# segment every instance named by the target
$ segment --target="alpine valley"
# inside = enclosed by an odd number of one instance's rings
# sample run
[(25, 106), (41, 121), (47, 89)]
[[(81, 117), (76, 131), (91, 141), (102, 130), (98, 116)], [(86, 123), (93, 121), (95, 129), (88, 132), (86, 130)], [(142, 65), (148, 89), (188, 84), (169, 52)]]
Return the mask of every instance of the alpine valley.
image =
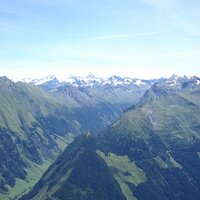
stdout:
[(0, 77), (0, 173), (0, 199), (16, 199), (33, 186), (38, 180), (48, 167), (74, 138), (84, 132), (90, 132), (95, 135), (112, 123), (127, 109), (134, 103), (138, 102), (147, 89), (151, 87), (158, 80), (144, 80), (125, 78), (114, 76), (107, 79), (97, 78), (91, 74), (84, 78), (73, 76), (61, 82), (55, 76), (51, 76), (40, 79), (24, 79), (20, 81), (13, 81), (5, 77)]
[(0, 123), (1, 127), (0, 136), (0, 179), (1, 199), (40, 200), (167, 200), (198, 200), (200, 195), (200, 79), (196, 77), (180, 77), (174, 75), (168, 79), (144, 80), (113, 76), (106, 79), (96, 77), (91, 74), (84, 78), (73, 76), (61, 82), (53, 76), (44, 79), (32, 80), (22, 80), (30, 83), (20, 82), (14, 82), (5, 77), (0, 78)]

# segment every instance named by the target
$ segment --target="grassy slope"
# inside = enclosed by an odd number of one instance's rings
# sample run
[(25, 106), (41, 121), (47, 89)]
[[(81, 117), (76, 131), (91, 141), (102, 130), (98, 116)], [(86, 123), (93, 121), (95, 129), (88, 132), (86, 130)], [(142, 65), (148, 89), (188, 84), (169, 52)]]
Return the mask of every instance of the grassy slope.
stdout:
[(112, 153), (109, 153), (107, 157), (103, 152), (102, 152), (98, 150), (97, 153), (104, 159), (111, 170), (113, 171), (115, 179), (116, 179), (119, 184), (122, 191), (127, 200), (136, 200), (137, 198), (133, 196), (133, 194), (127, 183), (131, 183), (137, 186), (138, 185), (141, 183), (146, 181), (146, 178), (144, 172), (139, 168), (137, 166), (133, 161), (131, 162), (127, 156), (119, 156)]
[(11, 82), (10, 82), (8, 87), (11, 89), (5, 88), (1, 88), (0, 102), (1, 102), (0, 112), (1, 112), (0, 118), (1, 126), (17, 132), (23, 133), (24, 131), (21, 126), (24, 126), (31, 127), (33, 123), (37, 122), (36, 115), (40, 112), (43, 116), (47, 116), (51, 113), (55, 112), (56, 109), (59, 105), (51, 96), (45, 93), (40, 89), (35, 86), (30, 85), (25, 83), (20, 83), (15, 84)]
[[(8, 186), (9, 191), (9, 195), (1, 195), (1, 198), (13, 198), (17, 195), (21, 193), (28, 188), (32, 187), (42, 174), (48, 167), (49, 163), (53, 162), (53, 159), (49, 157), (44, 154), (46, 147), (38, 143), (34, 138), (36, 134), (40, 137), (40, 141), (46, 145), (48, 145), (49, 140), (46, 136), (45, 131), (51, 134), (55, 134), (54, 138), (55, 144), (59, 145), (56, 147), (51, 146), (47, 147), (51, 152), (51, 154), (57, 156), (59, 152), (55, 148), (61, 149), (61, 150), (65, 148), (68, 142), (68, 138), (71, 142), (71, 137), (66, 137), (64, 134), (67, 134), (67, 130), (59, 131), (63, 133), (63, 135), (57, 135), (53, 131), (44, 129), (43, 124), (39, 121), (41, 117), (44, 119), (50, 117), (48, 116), (53, 116), (59, 120), (65, 121), (66, 124), (71, 120), (66, 117), (71, 111), (66, 107), (61, 106), (54, 98), (42, 90), (35, 86), (20, 82), (15, 84), (9, 80), (5, 78), (1, 78), (0, 83), (0, 127), (7, 128), (5, 129), (10, 130), (15, 134), (12, 137), (14, 141), (25, 141), (26, 144), (29, 139), (33, 142), (33, 147), (35, 144), (40, 156), (44, 155), (43, 160), (44, 163), (38, 165), (28, 157), (24, 153), (27, 149), (25, 150), (21, 142), (17, 144), (18, 151), (22, 159), (26, 161), (29, 167), (26, 169), (27, 173), (27, 180), (16, 179), (16, 184), (13, 188)], [(35, 173), (31, 173), (31, 169), (36, 170)], [(34, 130), (34, 136), (31, 132), (30, 129)], [(37, 165), (37, 169), (35, 166)]]
[(13, 200), (17, 199), (23, 194), (30, 190), (37, 182), (42, 175), (47, 169), (52, 162), (50, 161), (45, 161), (42, 165), (38, 165), (34, 163), (32, 163), (31, 167), (27, 169), (26, 168), (27, 176), (25, 180), (19, 179), (17, 177), (16, 182), (16, 183), (14, 187), (8, 187), (9, 189), (8, 194), (4, 195), (0, 194), (0, 199), (8, 200), (12, 199)]

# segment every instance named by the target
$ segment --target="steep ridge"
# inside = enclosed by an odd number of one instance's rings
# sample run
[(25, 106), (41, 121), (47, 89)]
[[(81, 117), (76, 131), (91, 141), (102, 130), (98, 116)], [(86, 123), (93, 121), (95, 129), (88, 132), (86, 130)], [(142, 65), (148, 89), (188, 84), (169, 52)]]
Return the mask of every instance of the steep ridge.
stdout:
[[(136, 172), (136, 177), (140, 176), (139, 183), (131, 181), (129, 176), (120, 178), (136, 198), (140, 200), (151, 200), (171, 199), (184, 200), (199, 199), (200, 191), (200, 175), (199, 171), (200, 163), (199, 153), (200, 149), (200, 108), (199, 104), (200, 96), (198, 95), (200, 90), (199, 79), (195, 77), (189, 78), (172, 77), (171, 79), (155, 84), (151, 89), (147, 91), (143, 98), (138, 104), (123, 115), (119, 121), (118, 121), (105, 131), (99, 139), (99, 149), (106, 154), (102, 156), (105, 160), (109, 160), (114, 155), (119, 157), (126, 156), (138, 167), (142, 170), (146, 178), (141, 179), (141, 173)], [(129, 199), (131, 199), (125, 190), (124, 195)], [(117, 176), (120, 170), (114, 172)], [(117, 164), (113, 166), (117, 170)]]
[(35, 199), (39, 200), (56, 199), (62, 200), (67, 199), (77, 199), (91, 200), (96, 199), (103, 200), (101, 199), (110, 200), (121, 200), (125, 199), (122, 193), (118, 184), (112, 175), (104, 160), (96, 153), (97, 148), (95, 139), (90, 135), (86, 134), (80, 136), (73, 141), (56, 161), (45, 173), (40, 180), (29, 194), (22, 197), (21, 200), (28, 200)]

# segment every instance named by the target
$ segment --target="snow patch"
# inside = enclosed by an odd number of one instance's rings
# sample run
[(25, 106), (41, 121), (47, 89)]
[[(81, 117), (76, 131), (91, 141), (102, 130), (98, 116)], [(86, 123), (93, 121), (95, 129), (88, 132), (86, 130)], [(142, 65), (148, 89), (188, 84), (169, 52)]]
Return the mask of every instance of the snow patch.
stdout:
[(170, 86), (176, 86), (178, 84), (176, 83), (178, 82), (174, 81), (170, 83)]
[(47, 82), (54, 80), (56, 77), (53, 75), (49, 75), (51, 76), (47, 76), (43, 78), (33, 80), (32, 83), (34, 83), (36, 85), (40, 85)]
[(56, 78), (55, 75), (48, 75), (50, 76), (46, 76), (41, 78), (20, 78), (14, 79), (14, 82), (18, 82), (19, 81), (28, 83), (32, 83), (36, 85), (40, 85), (47, 82), (55, 79)]
[(134, 84), (138, 86), (145, 85), (147, 84), (141, 81), (143, 80), (137, 79), (139, 80), (136, 80)]

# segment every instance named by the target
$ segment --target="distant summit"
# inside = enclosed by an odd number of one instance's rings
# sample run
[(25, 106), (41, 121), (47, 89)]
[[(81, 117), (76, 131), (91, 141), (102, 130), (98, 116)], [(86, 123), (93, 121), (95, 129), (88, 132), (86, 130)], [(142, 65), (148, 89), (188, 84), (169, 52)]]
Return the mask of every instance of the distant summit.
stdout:
[(104, 78), (102, 77), (98, 77), (91, 73), (89, 73), (85, 76), (81, 76), (69, 75), (65, 77), (67, 78), (61, 79), (59, 78), (54, 75), (51, 75), (40, 78), (25, 78), (14, 80), (15, 82), (18, 81), (24, 82), (31, 83), (35, 85), (41, 85), (45, 83), (49, 82), (57, 84), (65, 82), (77, 87), (89, 87), (100, 86), (109, 85), (113, 86), (130, 85), (140, 86), (141, 85), (148, 85), (150, 80), (141, 79), (128, 77), (123, 77), (114, 75), (109, 77)]

